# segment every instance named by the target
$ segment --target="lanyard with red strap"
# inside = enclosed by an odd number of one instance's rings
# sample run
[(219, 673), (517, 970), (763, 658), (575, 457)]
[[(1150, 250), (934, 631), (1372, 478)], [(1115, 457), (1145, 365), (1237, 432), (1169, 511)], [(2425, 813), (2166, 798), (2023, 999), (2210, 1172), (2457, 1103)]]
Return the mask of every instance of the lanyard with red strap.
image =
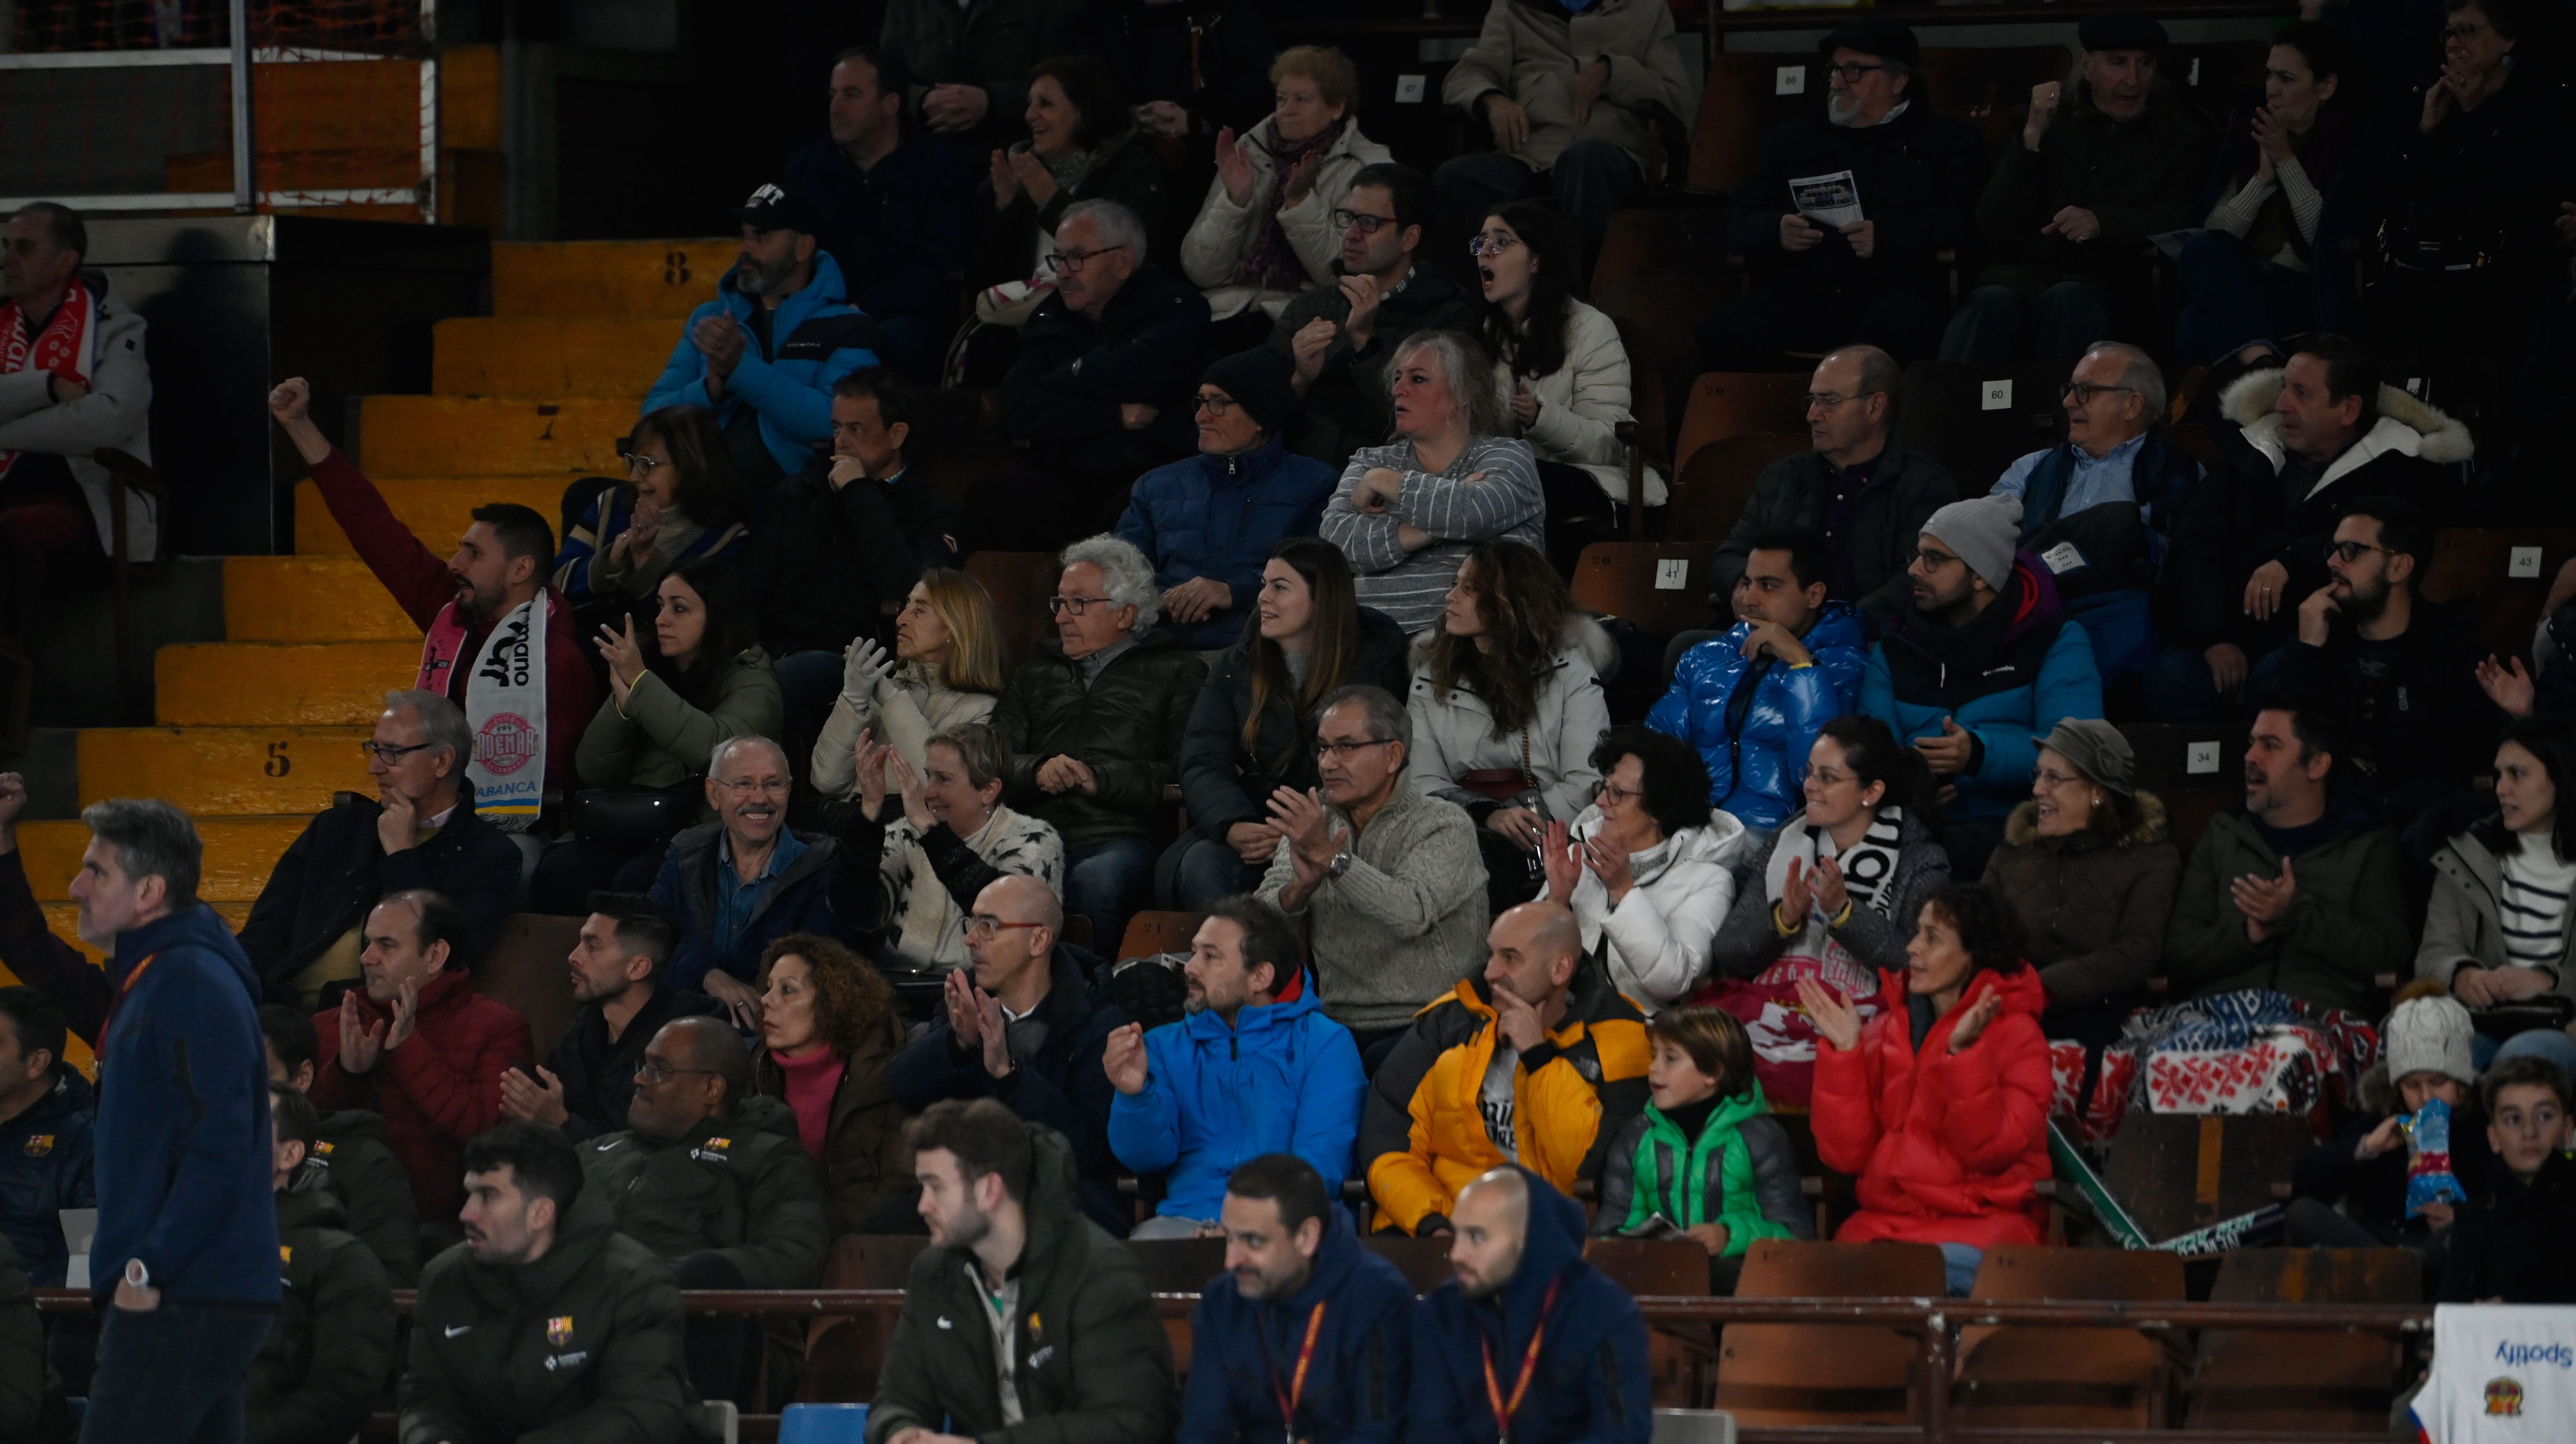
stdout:
[(1497, 1429), (1498, 1444), (1509, 1444), (1511, 1420), (1521, 1405), (1535, 1376), (1537, 1360), (1543, 1343), (1545, 1327), (1562, 1283), (1562, 1274), (1550, 1283), (1508, 1400), (1504, 1396), (1496, 1375), (1492, 1342), (1479, 1331), (1483, 1357), (1484, 1379)]
[(139, 982), (145, 973), (157, 959), (157, 952), (145, 956), (132, 968), (119, 986), (101, 1023), (93, 1054), (103, 1062), (106, 1054), (109, 1035), (117, 1015), (125, 998)]
[(1288, 1444), (1295, 1444), (1296, 1436), (1294, 1416), (1299, 1405), (1328, 1304), (1320, 1300), (1310, 1312), (1304, 1338), (1291, 1381), (1285, 1389), (1281, 1387), (1267, 1329), (1258, 1330), (1272, 1389), (1282, 1415), (1284, 1436)]

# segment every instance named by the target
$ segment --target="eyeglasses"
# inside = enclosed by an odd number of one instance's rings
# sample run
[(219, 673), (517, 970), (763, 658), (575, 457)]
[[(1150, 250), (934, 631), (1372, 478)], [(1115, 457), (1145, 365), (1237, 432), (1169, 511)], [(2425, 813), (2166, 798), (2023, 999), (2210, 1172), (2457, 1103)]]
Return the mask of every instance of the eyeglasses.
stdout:
[(2355, 563), (2364, 553), (2373, 552), (2389, 555), (2397, 555), (2396, 551), (2386, 546), (2355, 541), (2339, 541), (2329, 544), (2327, 549), (2332, 556), (2347, 564)]
[(1825, 67), (1829, 75), (1837, 76), (1847, 85), (1856, 85), (1865, 74), (1888, 69), (1884, 63), (1843, 62), (1839, 63), (1828, 63)]
[(718, 787), (732, 795), (770, 794), (785, 795), (790, 792), (792, 784), (788, 778), (755, 778), (737, 781), (722, 779), (709, 779)]
[(1597, 785), (1596, 794), (1604, 800), (1624, 806), (1641, 799), (1644, 795), (1642, 791), (1622, 788), (1605, 779)]
[(1315, 744), (1319, 759), (1343, 760), (1367, 748), (1392, 744), (1398, 739), (1391, 738), (1341, 741), (1318, 738)]
[(2469, 39), (2489, 26), (2482, 22), (2457, 23), (2446, 26), (2440, 31), (2441, 38), (2446, 42)]
[(1483, 236), (1471, 237), (1466, 248), (1471, 257), (1499, 256), (1511, 247), (1522, 244), (1518, 237), (1507, 235), (1499, 235), (1488, 238)]
[(960, 925), (962, 934), (971, 939), (992, 937), (1001, 930), (1040, 928), (1045, 925), (1039, 922), (1007, 921), (990, 916), (978, 914), (962, 919)]
[(398, 762), (402, 757), (440, 745), (429, 743), (406, 745), (384, 744), (368, 739), (357, 744), (362, 753), (370, 759), (381, 760), (389, 764)]
[(638, 473), (648, 476), (659, 467), (670, 464), (666, 459), (636, 452), (620, 452), (620, 458), (631, 474)]
[(2070, 381), (2061, 388), (2061, 395), (2080, 405), (2088, 404), (2097, 396), (2107, 393), (2121, 393), (2138, 394), (2137, 388), (2124, 385), (2107, 386)]
[(1193, 398), (1193, 409), (1203, 411), (1213, 416), (1224, 416), (1234, 409), (1239, 403), (1230, 397), (1201, 394)]
[(1059, 616), (1069, 614), (1079, 617), (1084, 614), (1086, 608), (1093, 605), (1115, 605), (1110, 598), (1102, 597), (1076, 597), (1050, 596), (1046, 604), (1050, 615)]
[(1079, 274), (1088, 261), (1111, 252), (1129, 248), (1123, 244), (1090, 251), (1060, 252), (1050, 253), (1046, 259), (1051, 269), (1061, 274)]
[(1864, 399), (1872, 393), (1862, 393), (1847, 397), (1828, 392), (1810, 392), (1802, 397), (1806, 409), (1831, 411), (1850, 402)]
[(1959, 562), (1960, 557), (1937, 551), (1925, 549), (1917, 552), (1917, 561), (1928, 571), (1934, 571)]
[(2087, 779), (2071, 774), (2042, 769), (2035, 772), (2035, 780), (2051, 792), (2087, 783)]
[(1355, 227), (1364, 235), (1373, 235), (1383, 227), (1396, 223), (1396, 218), (1352, 211), (1345, 209), (1336, 209), (1330, 218), (1337, 229), (1348, 230)]
[(657, 1086), (668, 1081), (674, 1076), (684, 1074), (713, 1074), (716, 1070), (692, 1068), (679, 1068), (648, 1057), (639, 1060), (633, 1072), (634, 1079), (649, 1086)]

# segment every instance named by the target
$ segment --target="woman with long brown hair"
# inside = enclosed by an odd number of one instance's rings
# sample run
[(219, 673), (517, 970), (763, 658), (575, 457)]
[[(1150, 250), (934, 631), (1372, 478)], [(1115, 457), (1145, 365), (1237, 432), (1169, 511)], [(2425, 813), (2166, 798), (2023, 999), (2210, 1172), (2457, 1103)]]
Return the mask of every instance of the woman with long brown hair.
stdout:
[(1255, 888), (1280, 839), (1266, 807), (1277, 787), (1311, 788), (1319, 785), (1313, 748), (1315, 708), (1320, 699), (1347, 683), (1368, 683), (1400, 694), (1406, 674), (1406, 638), (1391, 618), (1357, 604), (1351, 568), (1338, 547), (1313, 536), (1284, 539), (1272, 549), (1244, 635), (1213, 666), (1189, 720), (1179, 760), (1179, 780), (1193, 829), (1166, 851), (1156, 869), (1163, 906), (1195, 910), (1216, 899)]
[(1549, 822), (1573, 822), (1591, 803), (1601, 781), (1590, 752), (1610, 724), (1599, 672), (1615, 655), (1602, 629), (1575, 608), (1560, 577), (1537, 548), (1499, 537), (1478, 543), (1459, 566), (1435, 632), (1418, 648), (1408, 701), (1415, 736), (1409, 762), (1415, 788), (1464, 806), (1478, 824), (1495, 911), (1534, 897), (1543, 881), (1538, 849)]
[(885, 1071), (904, 1041), (891, 987), (870, 963), (839, 942), (812, 933), (780, 936), (764, 953), (760, 971), (761, 1041), (754, 1057), (754, 1094), (782, 1099), (796, 1116), (799, 1139), (824, 1173), (835, 1233), (884, 1232), (888, 1223), (902, 1224), (912, 1192), (902, 1135), (907, 1113), (892, 1095)]

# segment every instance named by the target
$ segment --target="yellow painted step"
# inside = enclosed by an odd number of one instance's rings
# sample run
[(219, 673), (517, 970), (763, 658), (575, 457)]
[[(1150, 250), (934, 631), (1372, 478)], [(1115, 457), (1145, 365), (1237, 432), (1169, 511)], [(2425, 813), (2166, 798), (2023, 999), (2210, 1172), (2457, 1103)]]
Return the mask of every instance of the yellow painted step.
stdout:
[(370, 735), (368, 728), (155, 728), (86, 728), (77, 735), (79, 798), (84, 805), (108, 797), (161, 797), (196, 817), (249, 816), (317, 812), (328, 806), (333, 791), (375, 792), (358, 744)]
[(417, 640), (422, 634), (363, 563), (352, 557), (231, 557), (224, 561), (225, 637), (231, 641), (305, 642)]
[[(247, 905), (256, 900), (275, 864), (311, 819), (302, 815), (252, 818), (198, 818), (195, 822), (205, 848), (199, 896), (210, 903)], [(69, 886), (90, 838), (86, 827), (76, 820), (21, 823), (19, 837), (32, 892), (42, 902), (69, 902)]]
[(717, 294), (718, 281), (739, 257), (739, 241), (733, 237), (670, 240), (495, 243), (492, 248), (493, 310), (500, 317), (569, 316), (680, 317)]
[(359, 466), (375, 479), (513, 475), (554, 477), (559, 486), (579, 475), (624, 475), (616, 447), (637, 419), (639, 398), (569, 398), (556, 402), (456, 396), (372, 395), (362, 398)]
[(155, 657), (156, 720), (166, 726), (372, 726), (388, 691), (409, 688), (418, 676), (420, 643), (413, 642), (217, 643), (163, 646)]
[(434, 394), (513, 397), (615, 397), (639, 406), (678, 342), (687, 312), (665, 317), (458, 317), (434, 324), (433, 390)]
[[(562, 496), (568, 477), (502, 477), (494, 478), (430, 478), (378, 481), (378, 488), (397, 517), (431, 551), (443, 559), (449, 556), (470, 524), (473, 508), (494, 501), (530, 506), (558, 530)], [(295, 494), (295, 552), (300, 555), (351, 556), (356, 550), (329, 510), (313, 481), (298, 482)]]

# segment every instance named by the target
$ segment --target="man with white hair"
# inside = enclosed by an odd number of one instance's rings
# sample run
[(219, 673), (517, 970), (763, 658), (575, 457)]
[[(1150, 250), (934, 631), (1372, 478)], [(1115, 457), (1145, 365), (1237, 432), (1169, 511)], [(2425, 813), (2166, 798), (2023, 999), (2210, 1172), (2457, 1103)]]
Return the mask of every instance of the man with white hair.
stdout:
[(1006, 759), (1006, 799), (1013, 808), (1052, 825), (1064, 839), (1066, 910), (1091, 919), (1093, 943), (1104, 952), (1116, 946), (1128, 915), (1150, 879), (1157, 853), (1153, 835), (1166, 786), (1177, 782), (1177, 760), (1188, 721), (1207, 667), (1167, 630), (1156, 630), (1161, 596), (1151, 563), (1137, 547), (1113, 536), (1095, 535), (1062, 552), (1063, 572), (1049, 604), (1057, 635), (1039, 641), (1008, 683), (990, 721)]
[[(1030, 443), (1047, 484), (1034, 486), (1013, 475), (1008, 502), (1020, 526), (1033, 528), (1052, 518), (1056, 537), (1095, 529), (1110, 519), (1117, 492), (1147, 470), (1195, 454), (1193, 395), (1211, 349), (1209, 308), (1201, 291), (1150, 258), (1145, 227), (1135, 213), (1115, 202), (1094, 198), (1068, 206), (1054, 234), (1055, 289), (1022, 326), (1018, 358), (1002, 381), (1000, 415), (1004, 434)], [(973, 516), (1002, 501), (980, 489)]]
[(2008, 466), (1990, 492), (2022, 500), (2018, 546), (2047, 565), (2070, 617), (2085, 627), (2105, 686), (2145, 665), (2155, 648), (2147, 600), (2179, 511), (2202, 470), (2197, 460), (2168, 437), (2163, 426), (2168, 394), (2159, 367), (2143, 349), (2122, 342), (2101, 341), (2084, 351), (2061, 391), (2068, 421), (2067, 438), (2057, 446), (2025, 455)]
[(313, 1007), (360, 978), (361, 926), (369, 910), (390, 892), (431, 890), (454, 900), (465, 922), (457, 966), (471, 972), (491, 948), (519, 894), (520, 850), (477, 814), (466, 769), (475, 752), (474, 736), (461, 706), (441, 693), (411, 690), (386, 693), (386, 706), (363, 749), (379, 792), (375, 799), (348, 793), (315, 818), (276, 864), (238, 937), (271, 1000)]
[(886, 925), (890, 909), (877, 866), (883, 847), (882, 827), (857, 807), (833, 810), (840, 836), (798, 832), (786, 826), (792, 779), (785, 749), (769, 738), (728, 737), (713, 748), (704, 787), (717, 821), (685, 829), (673, 839), (650, 895), (678, 925), (681, 939), (663, 973), (664, 987), (707, 993), (746, 1028), (757, 1027), (759, 961), (770, 941), (792, 933), (815, 933), (853, 944), (870, 944)]

